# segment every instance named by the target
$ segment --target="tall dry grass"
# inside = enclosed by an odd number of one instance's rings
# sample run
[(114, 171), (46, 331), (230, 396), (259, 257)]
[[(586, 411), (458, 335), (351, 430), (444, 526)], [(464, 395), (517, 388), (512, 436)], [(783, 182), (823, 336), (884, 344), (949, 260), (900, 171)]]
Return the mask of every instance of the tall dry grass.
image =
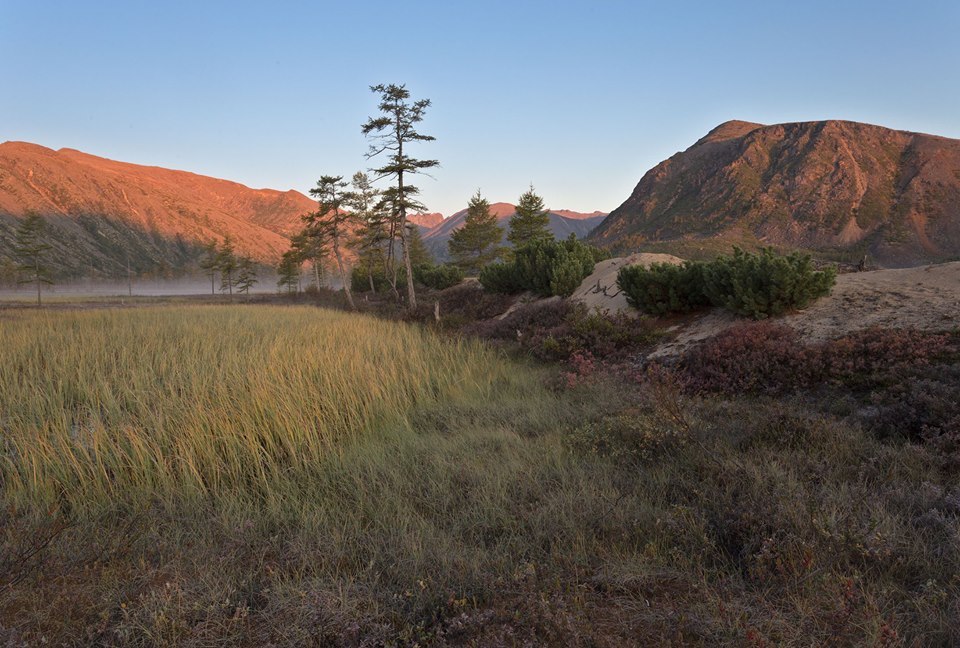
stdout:
[(493, 352), (473, 342), (442, 340), (418, 328), (370, 318), (304, 308), (210, 307), (185, 306), (130, 310), (94, 310), (86, 312), (24, 312), (0, 321), (0, 423), (4, 443), (0, 470), (8, 500), (82, 508), (106, 501), (180, 500), (192, 496), (226, 496), (244, 501), (282, 498), (295, 481), (307, 479), (324, 458), (358, 437), (401, 430), (412, 408), (434, 402), (487, 396), (512, 384), (511, 368)]

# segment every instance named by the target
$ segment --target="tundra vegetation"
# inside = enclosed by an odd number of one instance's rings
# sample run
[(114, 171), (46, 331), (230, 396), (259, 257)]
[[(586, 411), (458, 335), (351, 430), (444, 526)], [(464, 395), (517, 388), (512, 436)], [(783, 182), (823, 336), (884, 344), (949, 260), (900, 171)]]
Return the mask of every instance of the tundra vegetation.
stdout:
[(511, 298), (466, 282), (436, 293), (445, 317), (434, 323), (424, 304), (406, 316), (429, 326), (300, 306), (242, 305), (172, 306), (76, 311), (6, 310), (0, 321), (0, 407), (2, 424), (0, 546), (0, 636), (10, 644), (191, 645), (451, 645), (574, 644), (881, 645), (957, 643), (960, 624), (960, 492), (956, 480), (960, 459), (960, 334), (872, 331), (812, 347), (768, 321), (739, 327), (669, 363), (641, 365), (636, 361), (661, 334), (654, 319), (596, 314), (561, 300), (534, 303), (494, 320)]

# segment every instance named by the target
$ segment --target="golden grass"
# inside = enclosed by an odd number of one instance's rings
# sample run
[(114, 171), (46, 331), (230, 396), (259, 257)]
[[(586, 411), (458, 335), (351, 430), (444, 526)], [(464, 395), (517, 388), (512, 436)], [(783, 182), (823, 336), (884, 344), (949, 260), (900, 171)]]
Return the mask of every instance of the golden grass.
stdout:
[(404, 429), (411, 408), (441, 401), (489, 396), (496, 388), (511, 388), (511, 369), (496, 353), (474, 342), (442, 340), (420, 328), (365, 317), (308, 308), (224, 306), (183, 306), (128, 310), (95, 310), (83, 312), (22, 312), (0, 321), (0, 419), (5, 445), (0, 469), (8, 499), (83, 508), (91, 503), (159, 498), (168, 502), (191, 496), (226, 496), (246, 501), (281, 497), (286, 485), (308, 477), (321, 460), (355, 438)]

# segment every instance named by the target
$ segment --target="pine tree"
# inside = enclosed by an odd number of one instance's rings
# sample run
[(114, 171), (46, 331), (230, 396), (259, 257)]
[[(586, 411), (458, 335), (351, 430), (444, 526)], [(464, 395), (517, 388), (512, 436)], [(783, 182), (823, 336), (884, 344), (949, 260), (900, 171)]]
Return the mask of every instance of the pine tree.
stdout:
[(347, 206), (353, 213), (358, 225), (352, 247), (357, 251), (358, 264), (367, 275), (371, 292), (376, 292), (374, 274), (387, 273), (387, 255), (385, 249), (388, 244), (392, 245), (392, 238), (389, 233), (387, 215), (376, 206), (381, 192), (373, 187), (366, 173), (357, 171), (352, 178), (352, 189), (346, 201)]
[(220, 274), (221, 278), (220, 292), (228, 292), (231, 297), (234, 284), (233, 278), (238, 266), (238, 261), (234, 251), (233, 244), (231, 238), (227, 236), (218, 250), (216, 257), (216, 267)]
[(288, 293), (294, 293), (298, 291), (301, 274), (302, 259), (300, 255), (300, 251), (292, 247), (282, 254), (281, 261), (277, 268), (278, 274), (278, 288), (282, 289), (286, 288)]
[(516, 209), (516, 214), (509, 220), (509, 231), (507, 239), (516, 248), (536, 240), (553, 240), (554, 236), (548, 228), (549, 216), (541, 197), (536, 194), (532, 185), (529, 190), (520, 196)]
[(249, 295), (250, 290), (258, 281), (256, 266), (249, 258), (243, 257), (238, 260), (237, 267), (237, 273), (236, 284), (239, 294)]
[(407, 245), (408, 255), (412, 266), (422, 265), (426, 264), (430, 265), (434, 263), (434, 259), (432, 254), (424, 243), (418, 227), (414, 224), (408, 221), (407, 226)]
[(20, 275), (19, 283), (35, 283), (37, 294), (37, 306), (41, 305), (41, 285), (46, 284), (52, 284), (50, 271), (46, 264), (47, 255), (51, 247), (46, 241), (48, 230), (45, 222), (37, 213), (29, 212), (16, 231), (13, 251), (18, 264), (17, 268)]
[(407, 182), (406, 176), (420, 173), (439, 164), (438, 160), (422, 160), (411, 157), (405, 151), (405, 147), (415, 142), (434, 141), (434, 137), (417, 133), (416, 124), (422, 121), (425, 111), (430, 105), (430, 100), (424, 99), (409, 103), (410, 94), (404, 85), (381, 85), (371, 86), (371, 91), (380, 94), (379, 109), (383, 116), (369, 119), (361, 128), (364, 134), (375, 139), (376, 144), (372, 144), (366, 157), (371, 158), (386, 152), (388, 160), (385, 165), (373, 171), (379, 176), (392, 178), (395, 182), (392, 195), (386, 195), (382, 204), (391, 206), (390, 216), (394, 221), (392, 230), (400, 236), (406, 270), (408, 306), (411, 310), (417, 308), (411, 257), (409, 252), (406, 214), (410, 211), (425, 211), (426, 207), (415, 200), (419, 190)]
[(318, 289), (323, 285), (324, 269), (324, 261), (328, 255), (327, 241), (322, 237), (311, 231), (308, 226), (291, 238), (291, 247), (299, 261), (301, 265), (306, 261), (311, 263), (315, 283)]
[(503, 230), (497, 223), (496, 217), (490, 213), (490, 206), (487, 200), (482, 198), (479, 189), (469, 202), (464, 225), (453, 233), (447, 245), (454, 263), (460, 267), (468, 274), (475, 274), (484, 266), (496, 259), (499, 251), (499, 244), (503, 236)]
[(209, 276), (211, 281), (211, 294), (215, 295), (215, 278), (218, 273), (217, 260), (217, 245), (216, 241), (211, 241), (203, 245), (203, 255), (200, 260), (199, 264), (200, 268), (206, 272)]
[(318, 181), (316, 187), (309, 191), (318, 201), (318, 211), (303, 217), (307, 225), (307, 232), (311, 235), (329, 239), (331, 244), (345, 294), (349, 305), (352, 310), (356, 308), (353, 299), (349, 280), (345, 268), (340, 247), (350, 233), (347, 225), (352, 219), (351, 215), (342, 209), (347, 195), (345, 190), (348, 185), (341, 176), (323, 176)]

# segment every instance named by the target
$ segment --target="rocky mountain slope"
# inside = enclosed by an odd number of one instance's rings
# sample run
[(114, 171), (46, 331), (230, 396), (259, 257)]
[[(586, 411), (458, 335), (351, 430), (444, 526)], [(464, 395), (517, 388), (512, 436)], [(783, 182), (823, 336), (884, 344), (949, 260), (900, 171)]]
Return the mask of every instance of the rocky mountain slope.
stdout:
[(827, 121), (764, 125), (735, 121), (721, 124), (694, 145), (664, 161), (645, 174), (629, 198), (594, 231), (591, 241), (622, 252), (652, 247), (681, 253), (719, 241), (806, 249), (834, 259), (856, 259), (866, 253), (873, 264), (896, 267), (960, 258), (960, 140), (902, 131), (848, 121)]
[(240, 184), (185, 172), (118, 162), (69, 149), (53, 150), (33, 144), (18, 142), (0, 143), (0, 263), (9, 258), (14, 231), (24, 215), (31, 211), (42, 215), (50, 226), (57, 275), (64, 276), (116, 276), (126, 273), (127, 258), (137, 274), (173, 274), (192, 265), (203, 242), (231, 237), (239, 254), (273, 265), (289, 244), (287, 236), (300, 228), (299, 216), (316, 208), (316, 202), (299, 192), (249, 188)]
[(444, 218), (441, 213), (421, 213), (417, 214), (411, 214), (407, 216), (408, 220), (420, 228), (421, 233), (425, 233), (431, 229), (439, 225), (443, 222)]
[[(579, 238), (585, 238), (606, 216), (604, 212), (581, 213), (568, 210), (550, 210), (548, 227), (557, 239), (566, 239), (573, 233)], [(449, 257), (447, 244), (453, 232), (463, 226), (468, 211), (464, 209), (457, 212), (424, 234), (424, 242), (438, 260), (445, 260)], [(496, 216), (499, 224), (504, 230), (503, 244), (505, 244), (510, 218), (516, 213), (516, 206), (510, 203), (498, 202), (490, 205), (490, 212)]]

